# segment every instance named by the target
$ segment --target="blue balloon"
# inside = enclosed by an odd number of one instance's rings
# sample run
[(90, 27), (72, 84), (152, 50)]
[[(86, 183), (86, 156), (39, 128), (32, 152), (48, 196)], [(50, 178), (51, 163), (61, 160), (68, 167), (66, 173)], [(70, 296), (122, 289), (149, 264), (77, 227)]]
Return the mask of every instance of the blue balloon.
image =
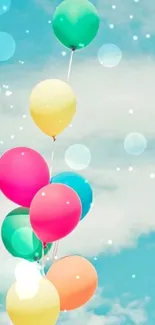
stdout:
[(93, 198), (93, 194), (92, 189), (90, 185), (86, 179), (80, 175), (76, 173), (72, 172), (62, 172), (51, 178), (51, 183), (57, 183), (66, 185), (73, 189), (78, 195), (81, 201), (82, 205), (82, 213), (81, 220), (86, 216), (89, 211), (90, 210)]

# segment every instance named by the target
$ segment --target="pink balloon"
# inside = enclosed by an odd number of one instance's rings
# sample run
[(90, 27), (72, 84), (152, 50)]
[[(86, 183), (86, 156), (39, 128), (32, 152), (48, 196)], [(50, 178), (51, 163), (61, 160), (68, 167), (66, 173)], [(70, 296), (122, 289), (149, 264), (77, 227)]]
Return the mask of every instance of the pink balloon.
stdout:
[(49, 184), (40, 190), (35, 196), (31, 204), (30, 209), (30, 221), (33, 229), (35, 233), (38, 237), (43, 243), (48, 243), (53, 242), (62, 238), (68, 235), (77, 225), (80, 220), (82, 209), (81, 203), (80, 199), (74, 190), (67, 186), (62, 184)]
[(29, 207), (32, 200), (35, 194), (43, 187), (48, 184), (49, 184), (50, 178), (49, 170), (46, 162), (42, 156), (39, 153), (32, 149), (24, 147), (16, 147), (4, 153), (0, 159), (0, 188), (4, 195), (12, 201), (17, 204), (24, 207)]

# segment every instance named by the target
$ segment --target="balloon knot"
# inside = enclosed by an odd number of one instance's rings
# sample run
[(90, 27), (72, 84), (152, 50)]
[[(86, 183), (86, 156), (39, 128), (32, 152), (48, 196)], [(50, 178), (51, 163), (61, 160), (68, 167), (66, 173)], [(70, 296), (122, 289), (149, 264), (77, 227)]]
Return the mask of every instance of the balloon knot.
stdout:
[(76, 47), (75, 46), (71, 46), (71, 50), (74, 52), (76, 49)]
[(47, 248), (47, 244), (45, 243), (43, 243), (43, 248), (46, 249)]
[(56, 141), (56, 137), (54, 135), (53, 137), (53, 141), (55, 142)]

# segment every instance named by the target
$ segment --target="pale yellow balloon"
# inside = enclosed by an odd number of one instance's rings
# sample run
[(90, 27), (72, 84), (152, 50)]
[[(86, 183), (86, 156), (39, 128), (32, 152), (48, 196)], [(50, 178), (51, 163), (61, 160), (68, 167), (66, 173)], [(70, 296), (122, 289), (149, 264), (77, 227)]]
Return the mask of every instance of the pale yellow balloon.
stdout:
[(30, 112), (33, 119), (37, 126), (46, 134), (51, 137), (55, 137), (63, 131), (71, 122), (76, 111), (76, 98), (74, 93), (70, 86), (66, 83), (60, 80), (56, 79), (51, 79), (40, 82), (35, 87), (32, 91), (30, 98)]
[(52, 283), (43, 277), (40, 281), (38, 291), (36, 295), (32, 298), (28, 299), (20, 299), (16, 291), (16, 283), (12, 285), (8, 292), (6, 300), (6, 308), (9, 316), (14, 325), (54, 325), (58, 318), (60, 310), (60, 302), (58, 293)]

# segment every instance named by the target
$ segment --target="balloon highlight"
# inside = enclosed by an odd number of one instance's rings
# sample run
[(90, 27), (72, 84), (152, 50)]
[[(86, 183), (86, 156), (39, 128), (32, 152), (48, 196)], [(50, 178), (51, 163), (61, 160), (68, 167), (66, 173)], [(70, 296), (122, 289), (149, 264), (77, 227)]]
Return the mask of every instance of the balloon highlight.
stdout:
[[(0, 32), (0, 49), (1, 47), (0, 56), (0, 61), (3, 62), (7, 61), (12, 58), (15, 52), (16, 48), (16, 44), (14, 38), (9, 34), (5, 32)], [(2, 14), (2, 11), (1, 12)]]
[(42, 247), (42, 242), (38, 239), (34, 233), (30, 223), (29, 216), (29, 210), (22, 208), (17, 208), (12, 211), (7, 215), (2, 224), (1, 233), (2, 240), (5, 247), (12, 256), (16, 257), (23, 258), (31, 262), (36, 261), (41, 259), (43, 254), (46, 255), (53, 245), (49, 243), (44, 251)]

